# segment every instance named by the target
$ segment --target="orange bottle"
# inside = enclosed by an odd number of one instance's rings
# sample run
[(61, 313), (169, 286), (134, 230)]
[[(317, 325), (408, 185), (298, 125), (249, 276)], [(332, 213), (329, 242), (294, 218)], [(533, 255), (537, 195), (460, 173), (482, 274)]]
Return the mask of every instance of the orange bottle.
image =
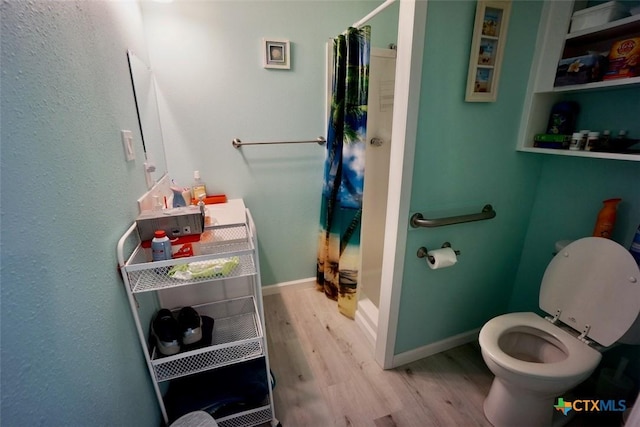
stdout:
[(603, 201), (604, 207), (600, 211), (598, 215), (593, 234), (596, 237), (611, 238), (616, 218), (617, 208), (618, 203), (623, 199), (620, 198), (614, 198)]

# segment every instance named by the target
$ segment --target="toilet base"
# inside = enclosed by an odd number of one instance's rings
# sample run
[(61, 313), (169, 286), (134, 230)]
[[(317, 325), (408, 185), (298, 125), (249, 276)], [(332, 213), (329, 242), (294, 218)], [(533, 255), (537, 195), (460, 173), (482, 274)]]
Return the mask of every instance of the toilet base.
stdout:
[(489, 393), (485, 399), (483, 407), (485, 415), (489, 422), (495, 427), (510, 427), (514, 426), (525, 427), (532, 427), (551, 426), (554, 413), (554, 403), (555, 396), (536, 393), (513, 385), (505, 384), (500, 378), (495, 377), (491, 386)]

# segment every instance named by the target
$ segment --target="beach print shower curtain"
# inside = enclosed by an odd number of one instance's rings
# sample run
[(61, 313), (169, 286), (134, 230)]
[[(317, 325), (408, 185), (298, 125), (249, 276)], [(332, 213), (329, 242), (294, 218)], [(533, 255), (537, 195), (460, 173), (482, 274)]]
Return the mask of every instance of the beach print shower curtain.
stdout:
[(370, 26), (359, 28), (349, 28), (346, 33), (333, 40), (333, 70), (331, 106), (328, 128), (320, 220), (317, 266), (317, 287), (329, 297), (338, 301), (339, 311), (347, 317), (354, 318), (357, 304), (356, 292), (360, 259), (360, 228), (364, 179), (364, 166), (370, 50)]

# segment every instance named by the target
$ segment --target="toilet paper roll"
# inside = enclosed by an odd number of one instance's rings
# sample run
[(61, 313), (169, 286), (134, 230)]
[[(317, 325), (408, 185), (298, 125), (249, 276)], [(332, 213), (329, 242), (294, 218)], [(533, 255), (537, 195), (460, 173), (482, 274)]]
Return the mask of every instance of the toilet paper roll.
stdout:
[(449, 267), (453, 265), (457, 262), (457, 257), (453, 249), (449, 248), (443, 248), (439, 249), (433, 250), (428, 251), (428, 256), (432, 257), (433, 262), (427, 257), (427, 263), (431, 269), (437, 269)]

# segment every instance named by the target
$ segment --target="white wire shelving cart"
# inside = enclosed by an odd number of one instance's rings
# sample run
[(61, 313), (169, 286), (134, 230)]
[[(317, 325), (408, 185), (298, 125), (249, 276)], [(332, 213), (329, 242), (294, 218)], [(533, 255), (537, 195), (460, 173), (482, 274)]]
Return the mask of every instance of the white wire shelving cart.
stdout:
[[(173, 380), (186, 381), (205, 375), (213, 375), (212, 387), (228, 387), (234, 380), (223, 376), (219, 382), (215, 380), (216, 372), (228, 371), (233, 366), (240, 370), (250, 362), (253, 370), (265, 370), (257, 375), (264, 380), (266, 393), (258, 402), (221, 408), (212, 414), (221, 427), (257, 426), (267, 423), (277, 427), (273, 402), (273, 379), (270, 372), (264, 321), (257, 238), (254, 222), (248, 209), (237, 199), (234, 208), (241, 206), (244, 221), (206, 227), (201, 242), (193, 243), (195, 256), (152, 262), (150, 249), (144, 247), (138, 236), (135, 222), (118, 241), (117, 256), (136, 329), (164, 422), (168, 425), (183, 414), (170, 410), (170, 392)], [(158, 352), (149, 336), (150, 323), (158, 309), (167, 308), (176, 313), (183, 306), (191, 306), (203, 317), (213, 318), (210, 343), (207, 335), (206, 345), (185, 349), (173, 356), (164, 356)], [(196, 265), (215, 265), (203, 274), (175, 275), (176, 270), (187, 270)], [(189, 399), (182, 388), (180, 399)], [(255, 383), (247, 383), (246, 387), (255, 388)], [(215, 207), (223, 214), (224, 206)]]

